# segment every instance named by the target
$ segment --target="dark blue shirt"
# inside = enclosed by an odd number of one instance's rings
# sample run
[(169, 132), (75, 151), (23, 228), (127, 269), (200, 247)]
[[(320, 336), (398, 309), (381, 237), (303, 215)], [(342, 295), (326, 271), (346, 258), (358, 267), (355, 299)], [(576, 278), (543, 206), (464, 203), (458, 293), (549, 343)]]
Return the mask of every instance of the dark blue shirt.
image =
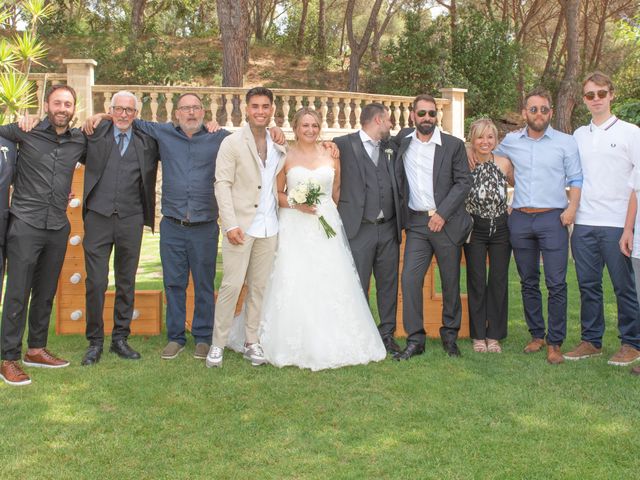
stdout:
[(161, 211), (164, 216), (191, 222), (204, 222), (218, 220), (218, 209), (214, 193), (214, 179), (216, 159), (221, 142), (230, 132), (223, 130), (209, 134), (204, 127), (190, 138), (183, 132), (181, 128), (170, 123), (156, 123), (135, 119), (134, 126), (155, 139), (158, 144), (162, 166), (162, 196)]

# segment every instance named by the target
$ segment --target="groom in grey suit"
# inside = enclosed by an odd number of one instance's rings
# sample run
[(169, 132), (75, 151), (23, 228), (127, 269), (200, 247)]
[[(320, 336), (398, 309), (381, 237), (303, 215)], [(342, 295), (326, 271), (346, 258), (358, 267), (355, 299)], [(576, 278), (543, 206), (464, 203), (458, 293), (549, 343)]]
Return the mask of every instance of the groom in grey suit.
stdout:
[(471, 179), (464, 141), (440, 131), (436, 125), (437, 111), (435, 100), (431, 95), (419, 95), (414, 100), (411, 118), (417, 129), (401, 131), (396, 138), (400, 140), (397, 156), (396, 171), (402, 203), (402, 214), (406, 237), (402, 277), (403, 315), (404, 327), (408, 335), (406, 349), (395, 356), (395, 360), (405, 360), (424, 352), (425, 336), (423, 317), (423, 290), (424, 278), (434, 254), (438, 262), (442, 288), (443, 307), (440, 334), (444, 349), (449, 356), (461, 356), (456, 342), (461, 320), (462, 311), (459, 286), (460, 274), (461, 247), (472, 227), (472, 220), (465, 208), (465, 201), (471, 186)]
[(364, 293), (367, 298), (372, 272), (375, 278), (377, 290), (377, 302), (380, 319), (378, 329), (388, 353), (398, 353), (400, 349), (393, 337), (396, 321), (398, 279), (399, 243), (401, 238), (399, 201), (397, 184), (394, 174), (394, 150), (388, 141), (391, 123), (388, 107), (378, 103), (370, 103), (363, 108), (360, 116), (361, 130), (354, 133), (332, 139), (339, 148), (341, 163), (340, 196), (337, 208), (341, 216)]

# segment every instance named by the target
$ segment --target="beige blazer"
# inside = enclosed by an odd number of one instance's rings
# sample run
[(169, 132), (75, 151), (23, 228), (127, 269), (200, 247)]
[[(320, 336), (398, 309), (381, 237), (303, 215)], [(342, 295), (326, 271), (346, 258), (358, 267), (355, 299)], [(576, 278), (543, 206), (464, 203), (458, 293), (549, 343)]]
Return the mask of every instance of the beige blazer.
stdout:
[[(252, 133), (248, 124), (222, 140), (217, 157), (215, 175), (215, 194), (219, 210), (222, 231), (226, 232), (229, 228), (239, 226), (244, 232), (250, 227), (256, 212), (260, 196), (261, 183), (260, 160)], [(274, 144), (279, 156), (276, 174), (281, 170), (284, 164), (286, 150), (283, 146)], [(274, 179), (273, 188), (273, 195), (277, 198), (277, 185)]]

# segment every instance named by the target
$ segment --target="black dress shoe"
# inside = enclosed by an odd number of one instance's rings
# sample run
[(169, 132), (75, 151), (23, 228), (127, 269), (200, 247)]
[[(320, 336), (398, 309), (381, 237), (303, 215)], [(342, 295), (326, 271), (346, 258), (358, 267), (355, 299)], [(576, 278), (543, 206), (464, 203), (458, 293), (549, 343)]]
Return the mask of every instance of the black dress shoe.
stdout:
[(407, 360), (412, 357), (424, 353), (424, 346), (419, 345), (414, 343), (409, 343), (403, 351), (396, 353), (393, 358), (395, 361)]
[(81, 366), (86, 366), (93, 365), (99, 362), (103, 349), (102, 345), (90, 345), (87, 350), (81, 362)]
[(382, 340), (384, 345), (387, 352), (388, 353), (393, 354), (401, 352), (401, 348), (400, 347), (396, 342), (392, 335), (382, 337)]
[(449, 357), (461, 357), (461, 353), (455, 341), (444, 343), (443, 344), (443, 349), (445, 350)]
[(115, 353), (121, 358), (133, 360), (142, 358), (140, 354), (129, 346), (126, 339), (120, 339), (112, 342), (110, 348), (110, 352)]

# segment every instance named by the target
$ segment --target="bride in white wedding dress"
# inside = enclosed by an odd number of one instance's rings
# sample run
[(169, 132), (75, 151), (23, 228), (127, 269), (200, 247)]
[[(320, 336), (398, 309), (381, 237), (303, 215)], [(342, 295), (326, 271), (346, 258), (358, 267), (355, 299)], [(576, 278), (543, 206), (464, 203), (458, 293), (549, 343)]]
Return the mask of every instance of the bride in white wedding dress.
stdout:
[[(294, 116), (293, 127), (297, 142), (288, 150), (285, 166), (277, 178), (280, 204), (278, 246), (271, 277), (265, 296), (260, 333), (260, 340), (269, 363), (279, 367), (290, 365), (317, 370), (384, 360), (386, 352), (364, 296), (336, 206), (339, 193), (339, 161), (333, 159), (317, 142), (320, 130), (320, 118), (315, 110), (303, 108)], [(297, 205), (290, 207), (287, 200), (287, 192), (311, 179), (319, 183), (325, 193), (317, 206)], [(319, 221), (321, 214), (336, 232), (336, 237), (328, 238)]]

